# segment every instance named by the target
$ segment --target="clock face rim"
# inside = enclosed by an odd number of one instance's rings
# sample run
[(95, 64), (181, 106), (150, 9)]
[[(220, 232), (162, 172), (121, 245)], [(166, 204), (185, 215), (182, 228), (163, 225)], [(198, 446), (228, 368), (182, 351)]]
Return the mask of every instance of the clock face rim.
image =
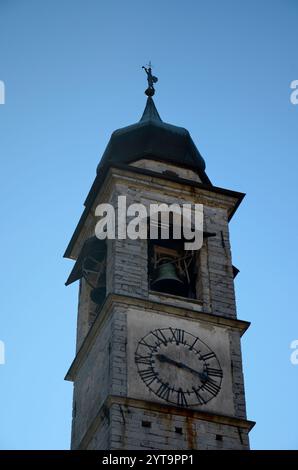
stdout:
[[(160, 399), (172, 405), (186, 407), (202, 406), (207, 404), (218, 395), (221, 390), (223, 375), (221, 364), (216, 354), (205, 341), (201, 340), (198, 336), (191, 333), (183, 328), (173, 328), (169, 326), (167, 327), (162, 327), (151, 330), (138, 341), (134, 356), (139, 376), (147, 388)], [(159, 374), (154, 366), (156, 357), (164, 355), (158, 354), (158, 350), (165, 342), (178, 345), (189, 346), (189, 351), (193, 351), (203, 363), (203, 371), (216, 371), (216, 375), (212, 377), (212, 373), (206, 372), (208, 378), (201, 380), (201, 385), (196, 390), (193, 386), (193, 391), (178, 389), (177, 390), (162, 378), (160, 378)], [(147, 346), (149, 351), (145, 364), (139, 361), (143, 356), (137, 352)], [(188, 397), (191, 395), (196, 396), (197, 401), (187, 402), (186, 396)], [(195, 347), (196, 344), (204, 346), (206, 353), (201, 355), (201, 350)], [(169, 399), (170, 390), (172, 394), (176, 394), (177, 400)], [(156, 382), (160, 385), (157, 391), (151, 385)], [(184, 338), (187, 336), (193, 339), (190, 345)], [(171, 332), (171, 337), (164, 334), (166, 330)], [(170, 359), (171, 363), (175, 362), (180, 367), (179, 363)], [(197, 372), (197, 374), (202, 376), (205, 372), (201, 373)], [(152, 338), (148, 344), (148, 337)], [(201, 396), (200, 391), (205, 393)], [(212, 365), (210, 367), (210, 361), (212, 361)], [(215, 365), (218, 367), (211, 367)]]

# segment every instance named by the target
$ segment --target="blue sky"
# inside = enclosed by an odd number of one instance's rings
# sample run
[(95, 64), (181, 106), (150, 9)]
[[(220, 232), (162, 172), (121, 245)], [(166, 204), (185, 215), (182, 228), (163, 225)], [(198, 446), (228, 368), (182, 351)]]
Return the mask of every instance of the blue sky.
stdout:
[(298, 78), (297, 50), (298, 38), (298, 5), (296, 0), (205, 1), (197, 0), (108, 1), (84, 0), (0, 0), (0, 78), (6, 85), (6, 104), (0, 106), (0, 124), (1, 256), (0, 339), (6, 344), (6, 365), (0, 365), (0, 449), (69, 449), (72, 399), (72, 385), (62, 380), (74, 356), (76, 320), (77, 286), (63, 287), (73, 262), (61, 258), (83, 208), (83, 202), (95, 175), (96, 166), (114, 129), (138, 121), (145, 103), (145, 77), (141, 67), (151, 59), (159, 79), (155, 102), (163, 120), (187, 127), (207, 163), (207, 174), (215, 185), (248, 193), (231, 223), (231, 237), (234, 263), (241, 271), (236, 280), (238, 317), (253, 322), (243, 341), (243, 351), (248, 417), (258, 422), (251, 434), (251, 446), (255, 449), (297, 449), (297, 390), (298, 367), (290, 363), (290, 342), (298, 337), (297, 302), (297, 174), (298, 170), (297, 141), (298, 107), (290, 103), (290, 82)]

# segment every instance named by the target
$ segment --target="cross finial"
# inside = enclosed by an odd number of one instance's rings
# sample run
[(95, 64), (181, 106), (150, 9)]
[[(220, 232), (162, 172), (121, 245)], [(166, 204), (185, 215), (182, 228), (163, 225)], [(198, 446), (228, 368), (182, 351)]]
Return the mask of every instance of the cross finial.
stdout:
[(155, 92), (154, 85), (158, 80), (158, 78), (157, 77), (152, 75), (152, 65), (150, 60), (149, 63), (146, 68), (145, 66), (142, 67), (145, 71), (147, 75), (148, 87), (145, 91), (145, 94), (148, 96), (153, 96)]

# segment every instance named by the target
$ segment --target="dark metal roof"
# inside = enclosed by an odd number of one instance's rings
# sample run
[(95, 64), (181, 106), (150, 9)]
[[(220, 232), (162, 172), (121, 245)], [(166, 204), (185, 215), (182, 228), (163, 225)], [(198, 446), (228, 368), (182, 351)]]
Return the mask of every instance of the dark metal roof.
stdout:
[[(153, 100), (151, 96), (149, 96), (142, 116), (139, 122), (135, 124), (114, 131), (112, 135), (96, 172), (101, 172), (103, 168), (107, 165), (109, 166), (114, 163), (128, 163), (144, 157), (151, 158), (187, 166), (205, 176), (205, 162), (195, 145), (188, 131), (184, 128), (163, 122), (160, 117)], [(203, 176), (203, 180), (208, 181)]]
[[(211, 191), (229, 195), (238, 200), (229, 216), (230, 220), (245, 194), (214, 187), (205, 172), (205, 162), (195, 145), (188, 131), (184, 128), (169, 124), (162, 121), (151, 96), (149, 96), (142, 117), (138, 123), (116, 130), (112, 135), (97, 169), (97, 175), (86, 199), (84, 211), (64, 255), (66, 257), (71, 257), (71, 252), (96, 196), (108, 172), (110, 167), (119, 168), (141, 173), (186, 184)], [(129, 166), (130, 163), (141, 158), (166, 161), (192, 169), (197, 172), (201, 179), (201, 183), (185, 179), (165, 173), (159, 174), (153, 171)], [(72, 282), (81, 275), (79, 263), (78, 263), (67, 282)]]

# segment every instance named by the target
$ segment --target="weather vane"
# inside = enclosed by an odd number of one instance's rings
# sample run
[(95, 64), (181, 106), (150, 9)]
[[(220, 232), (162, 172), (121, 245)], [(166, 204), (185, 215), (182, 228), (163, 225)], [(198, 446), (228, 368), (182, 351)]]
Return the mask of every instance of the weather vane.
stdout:
[(153, 96), (155, 92), (154, 85), (158, 80), (158, 78), (157, 77), (152, 75), (152, 65), (150, 60), (149, 63), (146, 68), (145, 66), (142, 67), (145, 71), (147, 75), (148, 87), (145, 91), (145, 94), (148, 96)]

